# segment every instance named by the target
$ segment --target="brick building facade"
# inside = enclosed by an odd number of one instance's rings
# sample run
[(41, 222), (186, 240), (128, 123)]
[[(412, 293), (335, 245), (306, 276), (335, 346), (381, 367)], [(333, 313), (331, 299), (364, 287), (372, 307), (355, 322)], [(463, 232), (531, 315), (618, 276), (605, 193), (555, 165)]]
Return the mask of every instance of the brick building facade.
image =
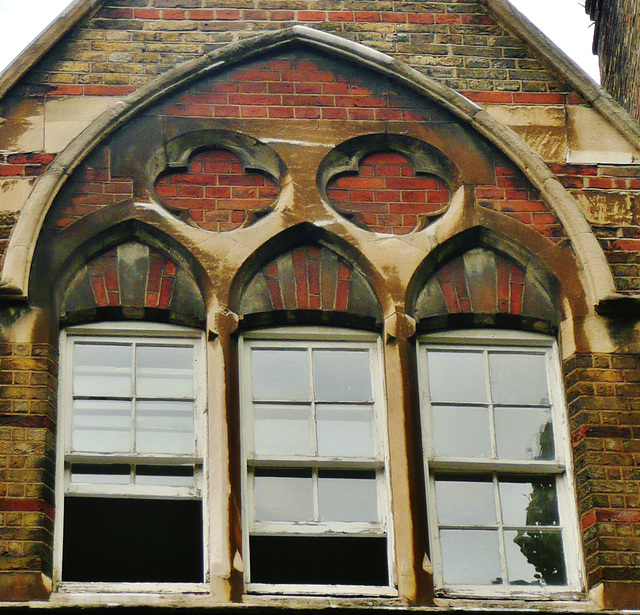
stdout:
[(503, 0), (444, 0), (435, 2), (278, 0), (76, 0), (41, 38), (0, 77), (0, 462), (0, 600), (15, 609), (149, 604), (182, 607), (400, 608), (598, 610), (640, 608), (640, 449), (639, 270), (640, 128)]

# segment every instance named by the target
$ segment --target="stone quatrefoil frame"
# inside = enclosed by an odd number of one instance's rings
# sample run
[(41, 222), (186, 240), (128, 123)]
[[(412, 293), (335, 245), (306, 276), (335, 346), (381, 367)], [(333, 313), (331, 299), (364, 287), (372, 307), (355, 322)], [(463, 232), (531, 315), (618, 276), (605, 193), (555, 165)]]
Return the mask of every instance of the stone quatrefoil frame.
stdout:
[[(277, 205), (281, 186), (289, 170), (275, 151), (259, 140), (240, 133), (222, 130), (201, 130), (180, 135), (165, 144), (141, 165), (143, 172), (139, 175), (134, 167), (128, 170), (134, 177), (134, 193), (144, 194), (187, 223), (205, 230), (224, 232), (246, 227), (273, 210)], [(389, 234), (393, 233), (404, 234), (422, 230), (449, 209), (452, 194), (461, 186), (460, 175), (452, 161), (442, 152), (428, 143), (405, 135), (372, 134), (354, 138), (333, 148), (322, 161), (317, 170), (317, 188), (324, 204), (365, 230)], [(228, 211), (232, 215), (216, 229), (205, 220), (210, 210)], [(409, 220), (400, 227), (388, 222), (391, 217)], [(382, 219), (382, 223), (375, 227), (376, 219)], [(340, 195), (349, 195), (349, 199), (341, 199)], [(297, 182), (294, 174), (290, 181)], [(136, 189), (136, 181), (142, 189)]]

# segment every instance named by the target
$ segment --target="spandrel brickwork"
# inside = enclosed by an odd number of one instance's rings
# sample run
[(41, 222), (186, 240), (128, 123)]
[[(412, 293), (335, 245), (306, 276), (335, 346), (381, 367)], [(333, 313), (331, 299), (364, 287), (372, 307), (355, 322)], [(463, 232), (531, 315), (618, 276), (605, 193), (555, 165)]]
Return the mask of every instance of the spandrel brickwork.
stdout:
[(107, 2), (93, 17), (85, 20), (55, 57), (42, 63), (24, 83), (36, 86), (51, 86), (53, 95), (126, 95), (174, 65), (252, 36), (297, 24), (305, 25), (336, 34), (391, 55), (458, 90), (466, 92), (504, 92), (510, 101), (526, 102), (528, 93), (568, 93), (567, 87), (545, 69), (544, 65), (492, 18), (478, 2), (337, 1), (320, 4), (316, 1), (220, 3), (204, 0), (188, 3), (172, 3), (156, 0), (134, 8), (127, 2)]

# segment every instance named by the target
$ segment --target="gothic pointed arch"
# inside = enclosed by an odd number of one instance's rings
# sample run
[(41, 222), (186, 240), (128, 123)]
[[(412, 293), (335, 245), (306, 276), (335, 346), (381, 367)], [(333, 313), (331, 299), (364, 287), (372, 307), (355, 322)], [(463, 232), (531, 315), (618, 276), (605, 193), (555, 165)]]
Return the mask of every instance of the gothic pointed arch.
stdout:
[(202, 326), (206, 319), (206, 302), (211, 293), (210, 281), (200, 262), (185, 243), (158, 227), (137, 219), (129, 203), (124, 203), (114, 209), (97, 212), (78, 222), (76, 227), (59, 241), (48, 235), (40, 242), (32, 276), (33, 287), (31, 293), (35, 305), (51, 307), (64, 325), (95, 320), (118, 320), (122, 319), (145, 320)]
[(24, 207), (8, 246), (0, 288), (6, 294), (22, 297), (27, 296), (28, 282), (35, 246), (47, 214), (58, 192), (81, 162), (102, 142), (143, 111), (197, 79), (217, 74), (260, 55), (288, 48), (292, 45), (326, 55), (329, 48), (332, 57), (374, 71), (416, 95), (456, 119), (457, 134), (479, 134), (520, 168), (561, 224), (584, 272), (585, 288), (592, 309), (602, 300), (616, 292), (613, 278), (603, 252), (583, 215), (574, 200), (537, 154), (511, 131), (479, 107), (453, 90), (379, 52), (331, 34), (300, 26), (296, 26), (214, 51), (202, 58), (185, 63), (132, 94), (115, 108), (102, 115), (66, 148), (40, 179)]
[(108, 249), (80, 267), (64, 290), (60, 312), (61, 322), (66, 325), (89, 321), (111, 321), (124, 319), (167, 322), (202, 327), (206, 319), (206, 308), (196, 281), (187, 267), (164, 252), (138, 241), (126, 241)]

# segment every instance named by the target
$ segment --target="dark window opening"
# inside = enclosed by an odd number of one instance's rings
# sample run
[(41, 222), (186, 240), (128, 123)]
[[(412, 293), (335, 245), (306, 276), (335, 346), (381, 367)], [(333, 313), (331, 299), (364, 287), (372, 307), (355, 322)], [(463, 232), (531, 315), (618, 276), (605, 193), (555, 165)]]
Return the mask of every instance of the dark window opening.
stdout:
[(283, 584), (301, 584), (385, 586), (389, 585), (387, 557), (387, 543), (385, 537), (326, 536), (317, 537), (299, 536), (251, 536), (250, 541), (251, 565), (251, 582), (256, 583)]
[(169, 500), (78, 497), (67, 497), (65, 501), (63, 563), (62, 577), (64, 581), (89, 582), (203, 582), (203, 535), (202, 502), (195, 500)]

